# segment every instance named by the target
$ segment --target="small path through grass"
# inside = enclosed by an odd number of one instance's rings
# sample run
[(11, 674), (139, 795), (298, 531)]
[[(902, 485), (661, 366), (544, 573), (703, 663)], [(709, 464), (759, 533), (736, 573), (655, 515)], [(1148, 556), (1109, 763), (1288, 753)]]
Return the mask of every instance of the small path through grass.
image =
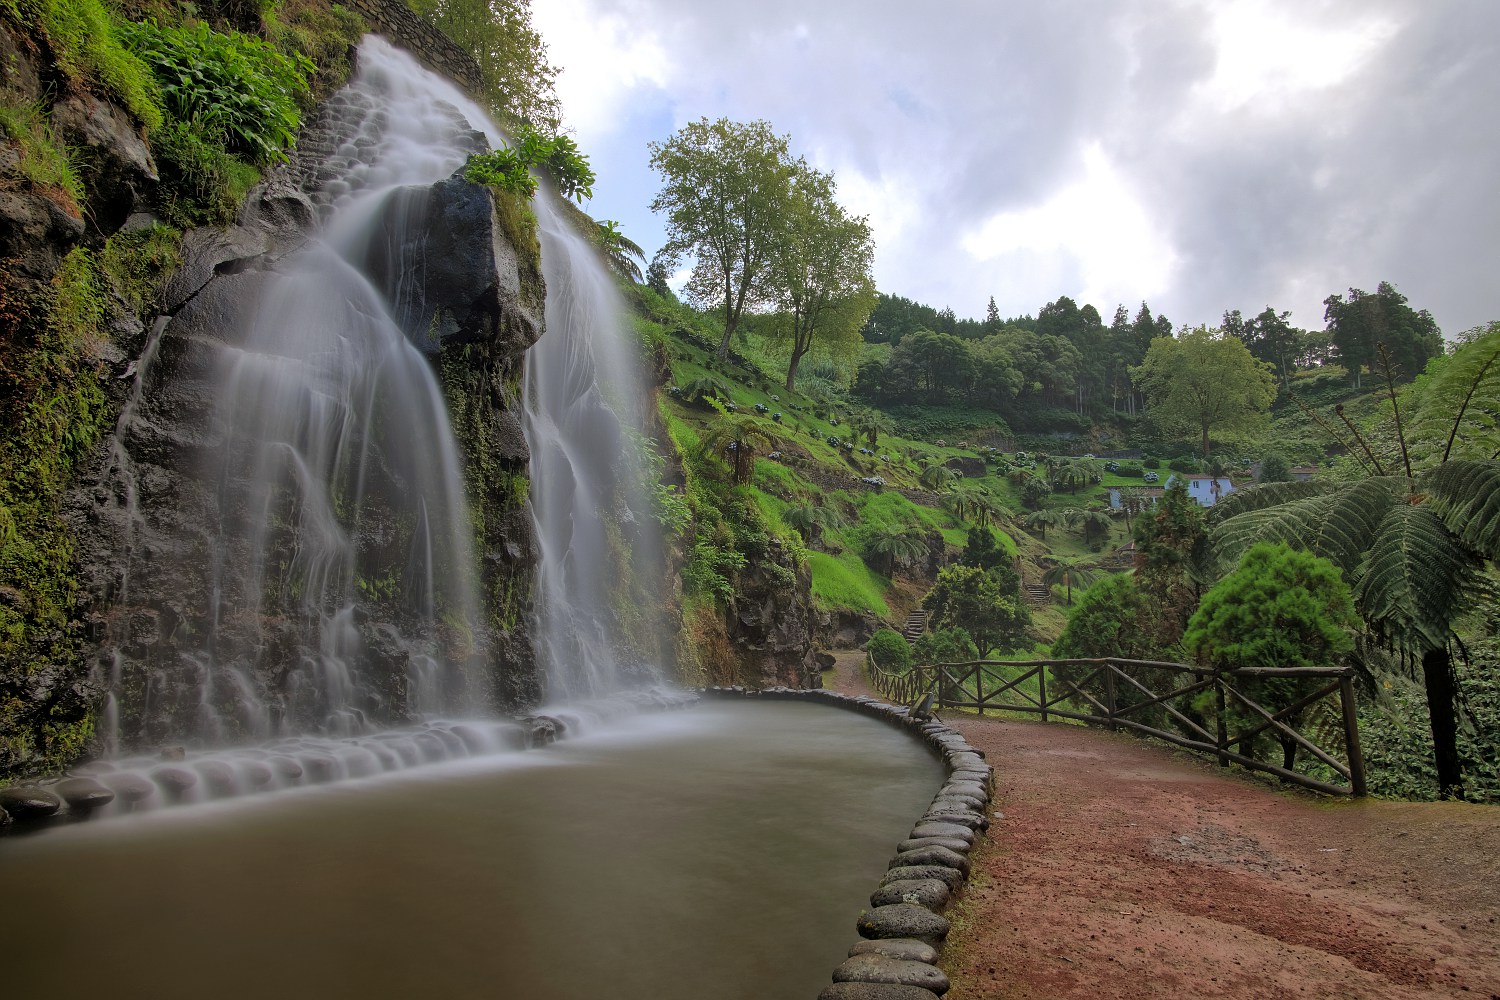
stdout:
[[(1500, 1000), (1500, 809), (1462, 804), (1336, 801), (1283, 791), (1221, 772), (1214, 763), (1120, 734), (1080, 727), (943, 713), (996, 766), (996, 812), (969, 889), (949, 915), (956, 926), (941, 964), (955, 984), (947, 1000), (1046, 998), (1357, 998), (1476, 997)], [(857, 671), (862, 654), (838, 654), (829, 685), (853, 693), (870, 693)]]

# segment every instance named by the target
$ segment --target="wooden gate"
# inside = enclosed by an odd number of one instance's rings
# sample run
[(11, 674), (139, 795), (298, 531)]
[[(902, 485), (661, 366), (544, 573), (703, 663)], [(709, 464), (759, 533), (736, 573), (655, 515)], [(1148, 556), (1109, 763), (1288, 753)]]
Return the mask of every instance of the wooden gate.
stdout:
[[(883, 671), (869, 661), (870, 681), (884, 697), (909, 704), (931, 691), (939, 708), (1031, 713), (1046, 721), (1055, 717), (1148, 735), (1191, 750), (1214, 755), (1223, 767), (1235, 763), (1323, 793), (1362, 796), (1367, 793), (1351, 668), (1265, 668), (1221, 670), (1169, 662), (1102, 658), (1025, 661), (976, 661), (919, 666), (902, 673)], [(1272, 736), (1283, 749), (1282, 765), (1250, 755), (1261, 736)], [(1298, 753), (1324, 768), (1324, 778), (1307, 774), (1294, 768)], [(1309, 727), (1309, 709), (1321, 708), (1324, 725)], [(1341, 783), (1325, 779), (1329, 771)]]

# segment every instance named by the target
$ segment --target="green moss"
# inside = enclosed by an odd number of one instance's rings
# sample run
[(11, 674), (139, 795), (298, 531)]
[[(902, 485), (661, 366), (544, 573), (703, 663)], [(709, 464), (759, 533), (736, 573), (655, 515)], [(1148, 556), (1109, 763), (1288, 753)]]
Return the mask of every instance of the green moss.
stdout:
[(39, 105), (0, 100), (0, 132), (17, 144), (20, 156), (18, 167), (21, 175), (39, 188), (57, 190), (65, 195), (75, 215), (85, 196), (84, 187), (66, 146), (58, 139)]
[[(14, 282), (0, 282), (0, 341), (7, 345), (0, 396), (0, 423), (7, 429), (0, 441), (0, 575), (5, 597), (0, 603), (0, 677), (18, 678), (54, 665), (72, 664), (78, 655), (78, 636), (70, 622), (77, 594), (73, 539), (59, 508), (76, 462), (87, 453), (110, 418), (100, 366), (92, 357), (106, 312), (101, 280), (93, 255), (80, 247), (66, 256), (51, 286), (35, 298), (21, 298)], [(58, 766), (80, 750), (92, 731), (86, 706), (30, 705), (12, 699), (0, 705), (0, 775), (21, 765), (34, 769), (39, 758), (47, 769)]]
[(521, 284), (521, 299), (540, 312), (545, 302), (545, 287), (541, 269), (541, 254), (538, 233), (538, 222), (528, 198), (497, 188), (491, 188), (495, 210), (495, 217), (502, 231), (517, 252)]
[(99, 256), (100, 269), (123, 299), (139, 314), (152, 305), (165, 281), (182, 264), (181, 251), (182, 233), (175, 228), (163, 225), (154, 225), (140, 230), (116, 233), (107, 240)]

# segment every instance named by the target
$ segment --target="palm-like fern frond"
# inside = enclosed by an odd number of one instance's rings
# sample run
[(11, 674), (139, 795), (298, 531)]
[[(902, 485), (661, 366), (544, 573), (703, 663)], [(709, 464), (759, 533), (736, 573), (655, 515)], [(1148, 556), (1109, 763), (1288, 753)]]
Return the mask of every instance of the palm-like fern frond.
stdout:
[(1397, 503), (1388, 508), (1379, 525), (1354, 592), (1363, 618), (1402, 646), (1421, 649), (1440, 649), (1446, 644), (1452, 622), (1481, 584), (1482, 560), (1450, 531), (1430, 505)]
[(1297, 481), (1269, 483), (1245, 489), (1238, 489), (1221, 499), (1208, 511), (1205, 520), (1209, 529), (1240, 514), (1327, 493), (1337, 487), (1325, 482)]
[(1421, 404), (1413, 415), (1406, 435), (1413, 454), (1429, 456), (1440, 463), (1458, 459), (1491, 459), (1500, 447), (1500, 322), (1496, 322), (1472, 341), (1462, 346), (1438, 368), (1421, 394)]
[(1500, 461), (1449, 461), (1421, 479), (1422, 484), (1429, 492), (1434, 508), (1450, 529), (1479, 554), (1491, 560), (1500, 560)]

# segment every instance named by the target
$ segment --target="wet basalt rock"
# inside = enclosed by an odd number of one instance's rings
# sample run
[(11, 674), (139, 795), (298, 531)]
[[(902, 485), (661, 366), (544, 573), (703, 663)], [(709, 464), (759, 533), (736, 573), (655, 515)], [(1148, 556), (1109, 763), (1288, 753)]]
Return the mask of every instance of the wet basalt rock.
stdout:
[(948, 992), (949, 984), (947, 976), (935, 966), (921, 962), (900, 960), (877, 954), (866, 954), (850, 957), (833, 972), (834, 982), (876, 983), (919, 987), (940, 995)]

